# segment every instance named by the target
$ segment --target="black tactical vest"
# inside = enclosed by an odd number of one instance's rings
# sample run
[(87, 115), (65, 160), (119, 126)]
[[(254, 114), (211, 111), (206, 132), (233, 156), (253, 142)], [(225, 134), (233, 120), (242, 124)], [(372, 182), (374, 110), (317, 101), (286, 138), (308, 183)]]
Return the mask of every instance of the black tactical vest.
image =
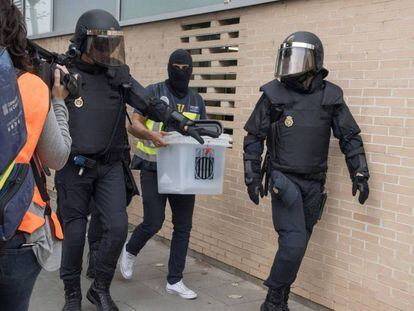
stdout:
[(324, 81), (322, 87), (311, 93), (300, 93), (286, 87), (276, 79), (261, 87), (261, 89), (269, 100), (272, 106), (271, 110), (276, 108), (284, 110), (277, 120), (272, 120), (271, 132), (268, 137), (267, 141), (267, 145), (271, 159), (272, 167), (282, 171), (301, 174), (310, 174), (326, 172), (327, 168), (327, 162), (332, 123), (335, 106), (343, 103), (343, 99), (342, 90), (338, 87), (331, 83)]
[[(121, 155), (125, 147), (127, 134), (125, 129), (126, 107), (122, 99), (122, 95), (120, 86), (111, 85), (111, 78), (107, 75), (105, 70), (96, 66), (89, 65), (82, 63), (78, 63), (69, 69), (71, 73), (79, 73), (82, 77), (82, 87), (79, 98), (71, 98), (66, 101), (69, 113), (69, 126), (72, 139), (72, 154), (77, 154), (102, 156), (105, 151), (115, 156), (117, 154)], [(112, 135), (113, 137), (112, 143), (109, 145)]]

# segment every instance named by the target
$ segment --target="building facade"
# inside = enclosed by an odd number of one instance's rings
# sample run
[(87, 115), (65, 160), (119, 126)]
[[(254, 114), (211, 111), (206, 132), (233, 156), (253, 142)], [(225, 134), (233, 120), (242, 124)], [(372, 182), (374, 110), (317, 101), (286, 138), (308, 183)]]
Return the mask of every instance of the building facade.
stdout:
[[(224, 194), (219, 196), (198, 196), (190, 248), (260, 279), (266, 278), (273, 260), (277, 244), (277, 236), (273, 229), (269, 199), (264, 199), (258, 207), (250, 202), (244, 185), (242, 155), (243, 127), (260, 95), (259, 87), (273, 78), (276, 53), (279, 45), (286, 36), (294, 31), (305, 30), (316, 33), (324, 41), (327, 69), (331, 72), (327, 79), (342, 86), (348, 104), (361, 128), (371, 172), (369, 201), (362, 207), (351, 194), (351, 184), (343, 156), (335, 139), (331, 141), (327, 187), (329, 197), (325, 213), (315, 229), (293, 292), (335, 310), (414, 310), (414, 38), (414, 0), (320, 0), (242, 1), (232, 0), (191, 9), (193, 14), (154, 12), (157, 21), (149, 22), (148, 17), (136, 16), (135, 25), (124, 22), (127, 60), (133, 74), (144, 86), (166, 78), (168, 56), (176, 47), (190, 50), (194, 60), (194, 76), (190, 84), (205, 98), (209, 117), (222, 121), (226, 130), (233, 138), (233, 147), (227, 151)], [(38, 43), (50, 49), (63, 52), (67, 47), (69, 37), (57, 31), (39, 37)], [(140, 198), (136, 198), (128, 209), (131, 223), (141, 222), (142, 212)], [(168, 239), (172, 229), (169, 211), (167, 221), (159, 234)], [(176, 18), (163, 20), (162, 14), (172, 14), (168, 18)], [(243, 6), (236, 8), (228, 7), (242, 2)], [(216, 5), (222, 9), (211, 10)], [(64, 1), (54, 1), (63, 5)]]

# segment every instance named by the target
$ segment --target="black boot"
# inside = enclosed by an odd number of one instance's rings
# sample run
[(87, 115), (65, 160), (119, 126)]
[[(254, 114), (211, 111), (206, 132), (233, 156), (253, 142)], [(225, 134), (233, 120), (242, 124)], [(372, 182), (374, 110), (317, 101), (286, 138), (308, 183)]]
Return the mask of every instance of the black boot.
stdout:
[(268, 292), (265, 302), (261, 305), (261, 311), (285, 311), (287, 307), (284, 300), (285, 298), (285, 287), (280, 287), (282, 288), (273, 289), (269, 289)]
[(90, 249), (88, 257), (88, 268), (86, 274), (86, 276), (90, 279), (95, 279), (96, 273), (96, 264), (98, 256), (98, 250), (96, 249)]
[(116, 305), (112, 299), (109, 292), (110, 282), (104, 281), (106, 282), (100, 281), (95, 279), (87, 293), (87, 297), (90, 302), (96, 306), (98, 311), (120, 311)]
[(77, 279), (69, 280), (65, 280), (64, 282), (65, 296), (65, 304), (62, 310), (63, 311), (81, 311), (81, 306), (82, 296), (81, 292), (80, 279), (76, 278)]

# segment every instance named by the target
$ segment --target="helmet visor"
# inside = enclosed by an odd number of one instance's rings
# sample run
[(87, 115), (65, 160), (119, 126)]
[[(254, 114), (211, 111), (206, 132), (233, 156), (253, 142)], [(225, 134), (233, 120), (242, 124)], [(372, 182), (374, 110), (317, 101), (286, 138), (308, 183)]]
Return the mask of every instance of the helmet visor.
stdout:
[(276, 68), (275, 77), (284, 77), (292, 75), (295, 75), (307, 72), (315, 68), (316, 66), (315, 55), (314, 50), (314, 46), (310, 44), (295, 42), (288, 44), (283, 44), (279, 50), (276, 64)]
[(97, 63), (107, 67), (116, 66), (120, 66), (125, 64), (125, 59), (124, 36), (122, 31), (108, 30), (109, 31), (95, 30), (88, 30), (87, 33), (86, 50), (86, 54), (90, 57)]

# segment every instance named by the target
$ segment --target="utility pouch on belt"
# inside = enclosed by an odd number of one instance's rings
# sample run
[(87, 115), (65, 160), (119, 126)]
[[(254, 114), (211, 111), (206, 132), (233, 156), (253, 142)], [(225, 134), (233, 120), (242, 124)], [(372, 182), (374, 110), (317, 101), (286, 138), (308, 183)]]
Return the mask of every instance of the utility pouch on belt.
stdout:
[(275, 196), (281, 199), (285, 206), (285, 207), (289, 208), (295, 204), (299, 196), (299, 192), (296, 185), (285, 175), (281, 172), (277, 170), (272, 170), (271, 175), (270, 184), (271, 190)]
[(79, 172), (79, 176), (82, 176), (84, 171), (86, 168), (91, 169), (95, 167), (96, 165), (96, 160), (91, 159), (81, 155), (76, 155), (73, 159), (75, 165), (79, 167), (80, 168)]
[(322, 194), (320, 206), (318, 219), (320, 220), (322, 216), (326, 202), (327, 198), (327, 192), (324, 191)]

